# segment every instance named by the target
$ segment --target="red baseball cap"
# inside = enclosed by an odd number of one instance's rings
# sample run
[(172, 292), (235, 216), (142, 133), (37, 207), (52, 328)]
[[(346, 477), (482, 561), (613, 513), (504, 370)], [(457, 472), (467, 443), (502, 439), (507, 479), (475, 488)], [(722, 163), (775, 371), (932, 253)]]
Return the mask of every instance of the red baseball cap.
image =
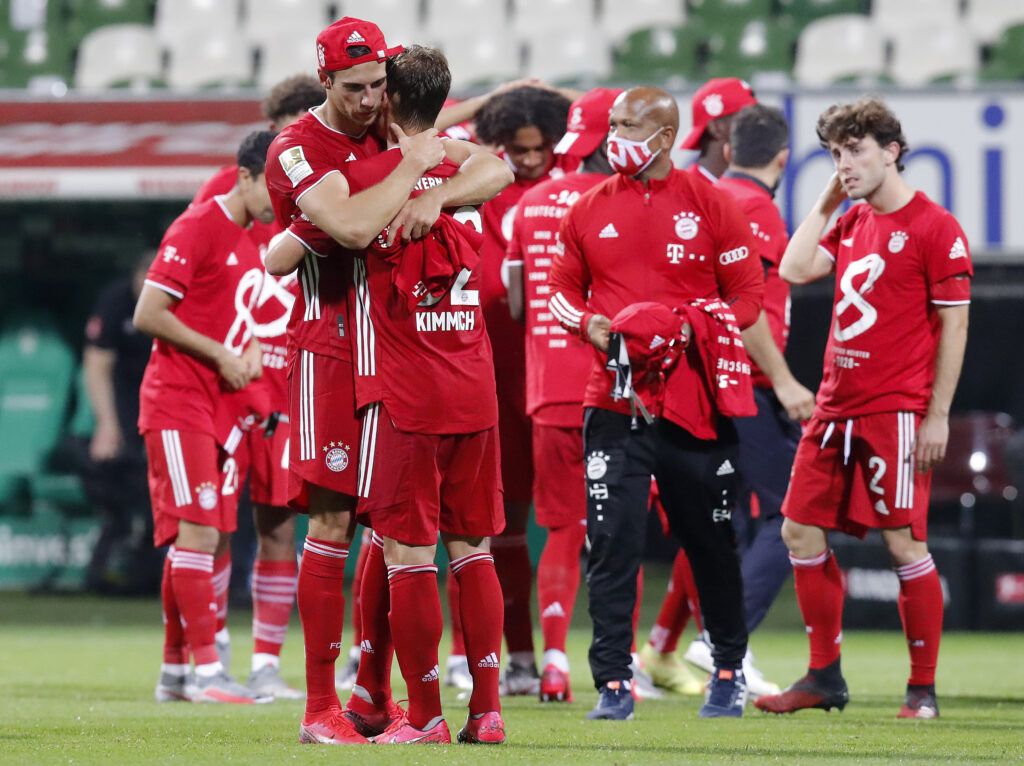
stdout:
[[(319, 71), (330, 72), (350, 68), (359, 64), (375, 61), (382, 62), (391, 57), (400, 53), (405, 49), (401, 45), (389, 48), (379, 27), (372, 22), (352, 17), (345, 17), (330, 25), (319, 33), (316, 40)], [(369, 47), (369, 53), (353, 57), (349, 51), (355, 47)]]
[(593, 153), (608, 134), (609, 130), (608, 120), (612, 106), (623, 90), (614, 88), (594, 88), (572, 103), (570, 107), (566, 133), (554, 148), (554, 153), (583, 158)]
[(746, 107), (758, 103), (749, 84), (739, 78), (716, 78), (710, 80), (697, 90), (691, 99), (692, 128), (680, 145), (680, 149), (692, 150), (698, 148), (700, 140), (708, 124), (715, 119), (734, 114)]
[(634, 369), (635, 379), (639, 382), (645, 374), (666, 371), (674, 365), (687, 344), (688, 340), (683, 334), (684, 319), (679, 313), (664, 305), (656, 302), (639, 302), (625, 306), (611, 321), (610, 332), (619, 334), (626, 346), (629, 362)]

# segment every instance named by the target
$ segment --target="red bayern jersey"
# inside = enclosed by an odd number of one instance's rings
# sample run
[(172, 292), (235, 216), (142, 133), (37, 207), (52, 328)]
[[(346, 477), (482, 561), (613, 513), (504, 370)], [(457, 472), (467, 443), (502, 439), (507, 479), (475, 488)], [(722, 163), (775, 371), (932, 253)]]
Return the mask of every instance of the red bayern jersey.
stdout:
[[(218, 197), (190, 208), (173, 222), (164, 237), (146, 278), (146, 283), (164, 291), (179, 300), (171, 309), (177, 318), (193, 330), (217, 341), (236, 354), (240, 354), (253, 335), (253, 311), (261, 290), (264, 271), (257, 248), (243, 228), (234, 223)], [(173, 429), (216, 435), (214, 420), (215, 407), (224, 392), (218, 372), (207, 364), (161, 340), (155, 340), (140, 390), (140, 430)]]
[[(691, 173), (673, 169), (665, 179), (644, 183), (617, 173), (585, 194), (562, 220), (560, 232), (564, 251), (554, 259), (551, 275), (552, 294), (550, 304), (553, 314), (566, 328), (583, 335), (591, 316), (596, 313), (612, 318), (624, 307), (640, 301), (656, 301), (668, 306), (681, 306), (699, 298), (720, 298), (729, 303), (741, 328), (754, 323), (760, 311), (763, 282), (761, 267), (750, 254), (754, 249), (749, 226), (739, 210), (725, 194), (693, 177)], [(605, 368), (605, 355), (595, 351), (583, 404), (629, 414), (629, 401), (612, 399), (610, 393), (614, 380)], [(673, 414), (671, 418), (699, 438), (714, 438), (715, 411), (706, 383), (696, 384), (691, 410)], [(684, 374), (682, 363), (672, 374)]]
[[(790, 316), (790, 286), (779, 274), (779, 265), (788, 243), (788, 234), (783, 220), (772, 198), (772, 191), (758, 180), (743, 174), (728, 173), (718, 182), (717, 187), (728, 194), (735, 200), (750, 223), (756, 250), (764, 268), (764, 286), (763, 307), (774, 342), (781, 352), (785, 352), (789, 332)], [(763, 388), (771, 388), (771, 383), (765, 374), (752, 363), (753, 384)]]
[(606, 179), (606, 175), (591, 173), (574, 173), (546, 181), (524, 194), (518, 205), (506, 258), (509, 263), (522, 262), (522, 271), (526, 337), (526, 412), (543, 425), (578, 428), (582, 421), (582, 400), (593, 359), (592, 347), (578, 336), (567, 331), (552, 314), (548, 305), (551, 289), (548, 283), (552, 259), (560, 249), (559, 228), (561, 220), (582, 194)]
[(867, 204), (855, 204), (821, 240), (821, 247), (835, 262), (836, 277), (833, 316), (825, 356), (823, 380), (817, 395), (816, 417), (827, 421), (877, 413), (905, 411), (925, 413), (930, 399), (938, 342), (941, 330), (938, 307), (967, 304), (970, 300), (970, 278), (973, 270), (966, 237), (954, 216), (919, 191), (905, 206), (890, 214), (878, 214)]
[[(370, 157), (380, 153), (379, 141), (368, 132), (356, 137), (331, 128), (311, 109), (307, 114), (281, 131), (270, 146), (266, 164), (266, 176), (278, 224), (285, 227), (302, 215), (298, 202), (304, 194), (347, 162)], [(320, 250), (309, 249), (298, 270), (299, 296), (291, 315), (288, 332), (290, 350), (302, 349), (348, 361), (352, 359), (351, 330), (347, 325), (348, 301), (353, 282), (354, 254), (331, 240)]]
[(694, 161), (685, 168), (685, 172), (689, 173), (695, 178), (709, 185), (715, 185), (720, 179), (711, 172), (702, 166), (699, 161)]
[[(437, 300), (427, 296), (410, 310), (410, 296), (399, 288), (399, 271), (412, 259), (412, 248), (433, 248), (435, 256), (439, 241), (434, 231), (423, 241), (385, 247), (386, 231), (357, 263), (354, 328), (370, 342), (361, 345), (368, 353), (356, 355), (355, 368), (357, 406), (382, 400), (396, 427), (405, 432), (442, 434), (471, 433), (489, 428), (497, 423), (497, 406), (491, 349), (480, 304), (480, 277), (467, 267), (453, 274), (450, 288)], [(383, 181), (401, 163), (401, 150), (393, 149), (373, 158), (347, 164), (343, 169), (353, 194)], [(479, 211), (469, 206), (446, 212), (465, 222), (452, 227), (470, 249), (471, 261), (476, 261), (480, 244), (481, 218)], [(413, 191), (413, 196), (455, 175), (459, 166), (446, 160), (422, 177)], [(295, 224), (302, 238), (315, 241), (324, 235), (307, 223)]]

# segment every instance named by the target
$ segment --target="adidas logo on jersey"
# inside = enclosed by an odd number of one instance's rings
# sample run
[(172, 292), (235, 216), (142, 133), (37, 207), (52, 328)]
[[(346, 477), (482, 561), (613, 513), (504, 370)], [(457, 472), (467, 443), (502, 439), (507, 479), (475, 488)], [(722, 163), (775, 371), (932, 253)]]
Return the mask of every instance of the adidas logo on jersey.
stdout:
[(478, 667), (487, 668), (498, 668), (500, 665), (498, 657), (495, 652), (491, 652), (478, 662)]
[(370, 641), (365, 639), (360, 642), (360, 649), (362, 653), (370, 654), (374, 654), (374, 650)]
[(884, 501), (880, 499), (875, 503), (874, 508), (876, 512), (882, 515), (890, 515), (890, 512), (886, 505)]
[(598, 238), (618, 238), (619, 235), (616, 229), (612, 223), (608, 223), (601, 231)]
[(556, 601), (547, 606), (542, 612), (542, 619), (554, 617), (565, 617), (565, 612), (560, 602)]
[(716, 473), (717, 476), (722, 476), (729, 475), (735, 473), (735, 470), (731, 463), (731, 461), (727, 459), (720, 465)]
[(238, 265), (239, 261), (235, 253), (231, 252), (228, 257), (226, 261), (226, 265), (231, 266)]
[(966, 246), (960, 237), (957, 237), (949, 253), (949, 259), (967, 258), (967, 253)]
[(440, 676), (439, 671), (439, 666), (435, 665), (428, 673), (421, 677), (421, 681), (425, 683), (430, 683), (438, 681)]
[(353, 31), (352, 33), (346, 41), (346, 44), (350, 45), (360, 43), (365, 43), (365, 38), (357, 31)]
[(853, 247), (854, 241), (853, 237), (848, 238), (839, 240), (842, 246), (849, 247)]
[(346, 162), (348, 162), (356, 160), (358, 158), (353, 154), (355, 153), (350, 152), (349, 156), (346, 158)]

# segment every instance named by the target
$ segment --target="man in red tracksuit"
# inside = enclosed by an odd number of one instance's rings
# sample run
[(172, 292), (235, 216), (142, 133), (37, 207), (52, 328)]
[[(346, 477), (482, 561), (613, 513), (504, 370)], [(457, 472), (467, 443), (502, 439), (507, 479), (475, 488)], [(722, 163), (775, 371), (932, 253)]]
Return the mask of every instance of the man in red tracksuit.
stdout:
[(560, 232), (564, 252), (553, 259), (549, 307), (565, 328), (588, 339), (597, 350), (585, 397), (584, 437), (587, 484), (588, 580), (594, 633), (589, 662), (601, 699), (589, 718), (623, 720), (632, 717), (630, 651), (636, 576), (642, 554), (651, 474), (656, 476), (671, 526), (691, 559), (715, 652), (716, 667), (701, 717), (741, 716), (746, 696), (741, 667), (746, 643), (739, 564), (730, 520), (735, 500), (737, 439), (733, 423), (720, 415), (714, 401), (717, 385), (730, 385), (732, 376), (704, 370), (696, 348), (691, 348), (671, 376), (687, 383), (687, 395), (666, 401), (665, 414), (649, 423), (636, 415), (628, 401), (612, 399), (613, 377), (604, 369), (611, 321), (625, 306), (651, 300), (676, 309), (700, 299), (719, 299), (729, 306), (740, 329), (753, 323), (760, 312), (763, 281), (747, 222), (733, 202), (718, 191), (673, 168), (669, 154), (678, 130), (678, 112), (674, 99), (661, 89), (641, 87), (623, 93), (611, 111), (607, 155), (616, 175), (586, 193), (563, 219)]

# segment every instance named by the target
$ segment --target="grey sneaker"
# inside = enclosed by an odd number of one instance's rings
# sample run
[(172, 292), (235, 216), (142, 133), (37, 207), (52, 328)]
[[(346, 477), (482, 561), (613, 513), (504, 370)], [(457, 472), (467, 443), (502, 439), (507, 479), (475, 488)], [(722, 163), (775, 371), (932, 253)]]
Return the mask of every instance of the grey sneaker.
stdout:
[(502, 674), (499, 684), (499, 691), (502, 696), (538, 696), (540, 689), (540, 677), (535, 663), (521, 664), (511, 660)]
[(650, 675), (641, 667), (635, 654), (629, 668), (633, 672), (632, 685), (632, 692), (638, 699), (655, 700), (664, 698), (665, 693), (656, 687)]
[(256, 697), (267, 696), (276, 699), (302, 699), (306, 696), (301, 690), (290, 687), (285, 680), (281, 677), (279, 668), (269, 664), (250, 674), (247, 686)]
[(189, 675), (178, 675), (161, 671), (154, 693), (155, 700), (159, 703), (169, 702), (190, 701)]
[(255, 694), (252, 690), (234, 680), (226, 672), (222, 672), (210, 677), (196, 676), (194, 691), (192, 697), (193, 702), (227, 703), (234, 704), (257, 704), (270, 702), (273, 698), (269, 696)]
[(335, 682), (336, 689), (343, 690), (351, 690), (355, 684), (359, 667), (359, 656), (351, 657), (336, 671)]
[(448, 658), (444, 686), (453, 687), (462, 690), (471, 690), (473, 687), (473, 679), (469, 668), (467, 656), (460, 656), (454, 655)]

